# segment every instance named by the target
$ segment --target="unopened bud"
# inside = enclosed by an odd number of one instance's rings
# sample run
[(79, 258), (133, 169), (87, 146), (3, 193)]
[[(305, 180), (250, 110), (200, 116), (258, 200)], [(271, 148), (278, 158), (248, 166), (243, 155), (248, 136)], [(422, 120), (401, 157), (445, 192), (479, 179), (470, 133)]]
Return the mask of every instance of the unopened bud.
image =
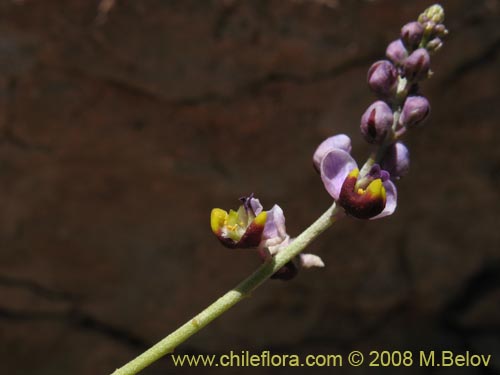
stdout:
[(397, 87), (398, 74), (396, 69), (394, 65), (389, 61), (385, 60), (381, 60), (374, 63), (369, 69), (367, 78), (369, 87), (371, 88), (371, 90), (381, 97), (386, 98), (390, 97), (395, 94)]
[(442, 23), (444, 20), (444, 10), (441, 5), (437, 4), (431, 6), (424, 11), (419, 18), (419, 21), (421, 16), (422, 18), (433, 22), (437, 24), (438, 23)]
[(427, 78), (429, 73), (430, 65), (430, 58), (429, 54), (427, 50), (423, 48), (419, 48), (410, 54), (410, 55), (406, 60), (404, 66), (405, 77), (411, 81), (418, 81)]
[(430, 53), (434, 53), (438, 51), (442, 48), (443, 44), (442, 40), (438, 37), (435, 38), (428, 42), (426, 47), (427, 49)]
[(377, 101), (368, 107), (362, 117), (360, 126), (361, 132), (368, 143), (381, 143), (392, 126), (394, 117), (391, 109), (388, 104), (382, 101)]
[(446, 28), (444, 24), (438, 24), (434, 27), (434, 31), (437, 36), (442, 37), (446, 36), (449, 32)]
[(429, 20), (427, 16), (423, 13), (421, 14), (420, 14), (418, 18), (418, 22), (422, 24), (422, 25), (426, 23)]
[(389, 173), (392, 179), (398, 179), (408, 173), (410, 165), (410, 161), (408, 148), (401, 142), (397, 142), (388, 148), (381, 162), (381, 167)]
[(389, 44), (386, 50), (386, 54), (387, 58), (391, 60), (394, 64), (401, 67), (408, 56), (408, 52), (403, 43), (401, 39), (399, 39), (394, 41)]
[(430, 106), (428, 101), (425, 97), (419, 96), (411, 96), (406, 99), (399, 120), (400, 125), (407, 127), (414, 127), (421, 124), (428, 116), (430, 112)]
[(401, 38), (407, 48), (413, 49), (417, 48), (422, 38), (424, 31), (424, 27), (417, 21), (408, 23), (402, 27), (401, 32)]
[(424, 33), (429, 36), (433, 34), (435, 30), (436, 25), (437, 26), (435, 22), (431, 21), (427, 21), (424, 25)]

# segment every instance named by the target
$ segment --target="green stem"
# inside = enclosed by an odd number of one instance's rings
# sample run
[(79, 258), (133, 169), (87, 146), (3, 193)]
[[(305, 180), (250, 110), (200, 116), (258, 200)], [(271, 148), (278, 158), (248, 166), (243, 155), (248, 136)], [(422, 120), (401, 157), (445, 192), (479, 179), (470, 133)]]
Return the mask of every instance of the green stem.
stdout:
[(320, 234), (333, 224), (340, 215), (341, 211), (334, 203), (330, 208), (309, 227), (296, 238), (292, 243), (282, 250), (270, 261), (263, 264), (252, 274), (233, 289), (228, 292), (183, 325), (134, 359), (115, 371), (112, 375), (131, 375), (136, 374), (162, 357), (169, 353), (173, 352), (177, 346), (199, 331), (215, 319), (223, 314), (236, 304), (247, 297), (254, 290), (289, 261), (299, 254)]

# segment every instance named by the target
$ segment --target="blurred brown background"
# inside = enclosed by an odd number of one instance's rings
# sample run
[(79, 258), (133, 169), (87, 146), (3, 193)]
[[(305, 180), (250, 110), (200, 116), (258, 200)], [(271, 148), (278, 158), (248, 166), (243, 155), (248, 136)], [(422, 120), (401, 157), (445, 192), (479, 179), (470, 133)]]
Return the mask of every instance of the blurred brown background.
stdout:
[[(164, 1), (77, 1), (2, 1), (0, 12), (0, 374), (106, 374), (140, 353), (249, 274), (259, 263), (255, 253), (223, 249), (209, 230), (210, 208), (237, 208), (239, 196), (254, 192), (267, 208), (278, 202), (286, 212), (288, 233), (296, 235), (332, 203), (311, 165), (312, 152), (325, 137), (342, 131), (353, 138), (354, 154), (361, 160), (370, 151), (357, 132), (361, 114), (374, 98), (364, 83), (370, 63), (383, 57), (386, 44), (397, 37), (403, 23), (414, 19), (431, 1), (264, 0)], [(500, 372), (500, 233), (499, 229), (500, 121), (500, 0), (444, 1), (450, 36), (432, 64), (435, 76), (422, 86), (434, 109), (425, 127), (406, 138), (413, 158), (410, 175), (399, 183), (399, 208), (393, 216), (372, 223), (345, 219), (315, 242), (309, 250), (322, 256), (327, 268), (303, 273), (291, 282), (270, 281), (253, 295), (178, 349), (178, 353), (224, 353), (244, 350), (296, 354), (381, 350), (467, 350), (494, 356), (489, 368), (433, 369), (434, 374), (494, 374)], [(216, 373), (218, 369), (174, 368), (167, 357), (143, 372), (147, 374)], [(289, 368), (240, 369), (240, 373), (288, 373)], [(327, 369), (342, 374), (368, 374), (368, 367)], [(404, 369), (405, 374), (424, 374), (432, 370), (415, 367)], [(400, 368), (373, 369), (370, 373), (397, 374)]]

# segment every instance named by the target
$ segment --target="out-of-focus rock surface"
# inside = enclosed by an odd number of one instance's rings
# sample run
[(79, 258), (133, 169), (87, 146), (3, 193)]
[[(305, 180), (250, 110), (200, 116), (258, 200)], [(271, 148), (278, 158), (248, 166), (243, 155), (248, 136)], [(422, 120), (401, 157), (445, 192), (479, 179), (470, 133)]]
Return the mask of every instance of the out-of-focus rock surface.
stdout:
[[(373, 99), (364, 82), (369, 64), (382, 57), (387, 43), (396, 38), (402, 24), (415, 18), (431, 2), (411, 1), (278, 0), (274, 1), (106, 1), (112, 8), (99, 7), (99, 1), (2, 1), (0, 10), (0, 373), (12, 375), (106, 374), (112, 371), (175, 328), (250, 273), (259, 264), (255, 254), (222, 248), (210, 232), (208, 217), (212, 207), (235, 208), (239, 196), (255, 192), (267, 208), (278, 202), (287, 214), (287, 228), (293, 236), (309, 224), (331, 203), (310, 163), (313, 151), (323, 138), (340, 131), (352, 136), (355, 156), (364, 158), (370, 150), (358, 134), (359, 117)], [(413, 132), (407, 140), (412, 156), (411, 174), (399, 183), (399, 208), (393, 217), (371, 223), (345, 219), (313, 244), (310, 251), (321, 255), (328, 267), (318, 271), (301, 273), (292, 283), (271, 282), (179, 348), (178, 353), (222, 353), (245, 350), (302, 354), (381, 350), (469, 350), (497, 357), (489, 369), (462, 369), (464, 374), (490, 374), (499, 371), (500, 193), (500, 1), (443, 1), (451, 34), (442, 51), (433, 60), (435, 75), (422, 89), (432, 103), (432, 114), (425, 128)], [(174, 368), (166, 357), (143, 374), (216, 373), (216, 368)], [(368, 369), (343, 367), (339, 374), (366, 373)], [(288, 373), (289, 369), (260, 368), (259, 373)], [(427, 374), (428, 369), (415, 367), (404, 370), (409, 374)], [(398, 374), (400, 369), (383, 369), (371, 373)], [(241, 374), (256, 370), (241, 368)]]

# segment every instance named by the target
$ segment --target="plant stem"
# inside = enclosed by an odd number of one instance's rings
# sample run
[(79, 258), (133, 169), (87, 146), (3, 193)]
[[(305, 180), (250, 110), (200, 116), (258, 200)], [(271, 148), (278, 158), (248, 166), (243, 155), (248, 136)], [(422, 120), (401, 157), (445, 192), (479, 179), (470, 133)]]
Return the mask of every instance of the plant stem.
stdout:
[(276, 254), (276, 256), (269, 261), (263, 264), (252, 274), (233, 289), (228, 292), (183, 325), (134, 359), (115, 371), (112, 375), (131, 375), (136, 374), (143, 369), (167, 354), (172, 353), (177, 346), (199, 331), (215, 319), (223, 314), (236, 304), (247, 297), (254, 290), (278, 270), (302, 251), (320, 234), (333, 224), (340, 215), (342, 210), (334, 204), (330, 208), (309, 227), (303, 232), (289, 245)]

